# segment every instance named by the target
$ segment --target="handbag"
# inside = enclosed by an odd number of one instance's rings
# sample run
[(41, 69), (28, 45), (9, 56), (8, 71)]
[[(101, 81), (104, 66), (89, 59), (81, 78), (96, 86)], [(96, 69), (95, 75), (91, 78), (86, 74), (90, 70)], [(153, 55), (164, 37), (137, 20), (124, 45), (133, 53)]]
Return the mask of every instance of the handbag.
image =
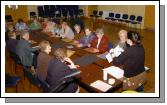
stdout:
[(146, 73), (145, 71), (135, 76), (129, 78), (125, 77), (123, 77), (123, 90), (135, 90), (146, 82), (147, 78)]

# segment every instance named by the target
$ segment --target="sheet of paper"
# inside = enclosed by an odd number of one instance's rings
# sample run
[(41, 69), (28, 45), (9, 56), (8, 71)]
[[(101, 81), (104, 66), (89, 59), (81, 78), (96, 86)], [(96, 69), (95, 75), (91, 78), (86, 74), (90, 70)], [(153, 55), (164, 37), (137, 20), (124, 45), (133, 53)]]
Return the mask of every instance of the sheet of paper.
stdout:
[(107, 56), (108, 52), (105, 52), (105, 53), (97, 55), (97, 57), (98, 57), (102, 59), (106, 59), (106, 54)]
[(145, 70), (147, 71), (151, 69), (145, 66)]
[(70, 49), (74, 48), (74, 46), (70, 45), (69, 46), (65, 46)]
[[(118, 79), (122, 78), (124, 75), (124, 70), (120, 69), (121, 68), (114, 66), (113, 66), (103, 69), (105, 71), (103, 75), (103, 77), (107, 78), (105, 77), (107, 77), (106, 74), (108, 74), (109, 74)], [(108, 73), (106, 73), (106, 72), (107, 72)]]
[(89, 85), (91, 86), (104, 92), (105, 92), (111, 88), (112, 88), (112, 86), (100, 80), (98, 80), (94, 82)]
[(119, 45), (118, 45), (119, 46), (115, 47), (113, 52), (116, 58), (117, 57), (124, 51)]
[(113, 61), (113, 59), (110, 53), (109, 53), (104, 57), (106, 57), (109, 63)]
[(67, 50), (67, 57), (70, 57), (75, 54), (75, 51), (69, 50)]
[(41, 46), (33, 46), (35, 47), (31, 47), (34, 48), (39, 48)]

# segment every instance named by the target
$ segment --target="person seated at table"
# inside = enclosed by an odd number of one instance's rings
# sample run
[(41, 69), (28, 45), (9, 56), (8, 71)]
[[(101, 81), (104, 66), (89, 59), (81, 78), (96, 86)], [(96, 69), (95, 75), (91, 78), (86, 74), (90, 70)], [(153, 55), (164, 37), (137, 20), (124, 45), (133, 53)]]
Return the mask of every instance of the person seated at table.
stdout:
[(36, 68), (37, 57), (34, 53), (40, 48), (33, 48), (31, 47), (31, 43), (29, 41), (29, 32), (23, 31), (22, 31), (21, 35), (21, 39), (19, 40), (18, 41), (16, 48), (16, 53), (19, 57), (20, 59), (22, 64), (27, 67), (32, 67), (33, 71), (34, 69), (35, 68)]
[(86, 27), (85, 30), (85, 35), (81, 38), (78, 40), (74, 42), (78, 44), (75, 46), (80, 47), (88, 47), (88, 43), (89, 45), (93, 40), (95, 38), (95, 34), (94, 36), (93, 31), (92, 33), (90, 29)]
[(9, 32), (8, 35), (9, 38), (6, 43), (6, 47), (9, 52), (16, 53), (16, 47), (18, 40), (16, 38), (16, 34), (13, 30), (12, 32)]
[(47, 25), (48, 19), (44, 17), (43, 19), (42, 17), (42, 22), (41, 26), (43, 30), (45, 29)]
[(19, 32), (23, 30), (27, 30), (27, 27), (26, 23), (24, 23), (22, 19), (18, 19), (18, 21), (15, 26), (16, 32)]
[(68, 22), (63, 22), (61, 25), (61, 29), (59, 34), (60, 34), (61, 37), (73, 40), (74, 38), (74, 34), (72, 30), (67, 23)]
[(47, 41), (42, 41), (41, 43), (40, 41), (39, 47), (40, 45), (40, 50), (41, 50), (37, 58), (37, 73), (36, 73), (38, 77), (41, 81), (45, 81), (46, 80), (47, 72), (48, 68), (47, 70), (49, 62), (49, 61), (53, 58), (49, 55), (51, 51), (51, 47), (49, 42)]
[(120, 30), (118, 34), (119, 38), (119, 40), (115, 42), (115, 45), (114, 43), (113, 48), (111, 48), (109, 52), (112, 54), (113, 53), (116, 55), (114, 56), (118, 56), (126, 49), (127, 45), (126, 41), (127, 39), (127, 31), (125, 30)]
[(74, 40), (78, 40), (82, 37), (83, 37), (85, 33), (84, 32), (81, 28), (81, 26), (77, 24), (74, 26), (75, 34)]
[(44, 32), (53, 32), (54, 31), (55, 23), (50, 20), (48, 20), (46, 27), (44, 30)]
[(39, 23), (37, 18), (34, 18), (33, 23), (29, 24), (31, 25), (29, 26), (30, 30), (38, 30), (42, 28), (40, 22)]
[(88, 46), (89, 47), (93, 48), (93, 52), (95, 53), (99, 53), (97, 52), (102, 53), (108, 51), (109, 48), (107, 39), (104, 34), (104, 32), (102, 28), (100, 28), (96, 30), (96, 36), (90, 45), (89, 43)]
[[(59, 84), (60, 80), (61, 79), (66, 76), (75, 72), (77, 67), (70, 58), (68, 58), (64, 50), (65, 49), (59, 48), (55, 50), (54, 53), (54, 57), (49, 63), (48, 67), (48, 71), (46, 79), (46, 82), (50, 85), (51, 89), (52, 89)], [(65, 93), (72, 93), (77, 91), (78, 87), (76, 83), (72, 82), (70, 83), (69, 83), (67, 87), (63, 90), (60, 92)]]
[(5, 28), (5, 40), (6, 42), (9, 38), (9, 35), (7, 35), (11, 32), (15, 31), (14, 28), (14, 26), (10, 24), (11, 25), (5, 24), (6, 25)]
[(127, 47), (123, 53), (117, 57), (114, 57), (114, 55), (111, 56), (115, 59), (113, 59), (113, 64), (117, 66), (122, 65), (123, 65), (124, 74), (123, 83), (123, 88), (124, 90), (128, 90), (143, 91), (144, 89), (144, 84), (146, 80), (146, 75), (144, 66), (145, 60), (145, 52), (144, 48), (141, 43), (141, 39), (140, 34), (134, 31), (129, 31), (127, 34), (127, 41), (126, 41), (129, 46), (130, 47)]

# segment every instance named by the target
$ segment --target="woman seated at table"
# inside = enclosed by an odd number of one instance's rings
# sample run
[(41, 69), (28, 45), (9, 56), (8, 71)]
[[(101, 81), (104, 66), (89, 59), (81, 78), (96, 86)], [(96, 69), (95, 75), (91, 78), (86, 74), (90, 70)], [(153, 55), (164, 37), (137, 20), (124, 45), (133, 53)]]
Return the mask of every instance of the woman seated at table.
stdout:
[(47, 41), (41, 41), (43, 42), (39, 42), (41, 43), (39, 44), (41, 52), (39, 54), (37, 58), (37, 72), (36, 72), (38, 77), (41, 81), (45, 81), (46, 79), (48, 67), (49, 61), (53, 58), (49, 55), (51, 51), (51, 47), (49, 42)]
[(93, 32), (90, 32), (92, 31), (88, 28), (85, 28), (85, 35), (81, 38), (78, 40), (74, 42), (78, 44), (75, 46), (80, 47), (88, 47), (88, 43), (89, 45), (93, 40), (95, 38), (95, 34), (94, 36)]
[(103, 53), (107, 51), (108, 51), (109, 46), (108, 48), (108, 43), (107, 39), (104, 34), (104, 32), (102, 28), (98, 29), (96, 31), (96, 36), (90, 45), (89, 43), (88, 46), (89, 47), (91, 47), (94, 53)]
[(31, 23), (30, 28), (30, 30), (38, 30), (42, 29), (40, 21), (39, 23), (37, 18), (34, 18), (33, 23)]
[(123, 88), (124, 90), (128, 90), (143, 91), (144, 89), (144, 84), (146, 80), (146, 75), (144, 66), (145, 58), (145, 51), (141, 43), (141, 39), (139, 33), (131, 31), (130, 30), (127, 34), (127, 41), (126, 41), (129, 46), (130, 47), (127, 47), (123, 53), (117, 57), (114, 57), (114, 55), (112, 55), (114, 59), (113, 60), (113, 64), (119, 66), (119, 65), (123, 65), (124, 74), (123, 83)]
[[(47, 77), (46, 78), (46, 82), (51, 86), (51, 90), (52, 89), (59, 84), (60, 80), (61, 79), (66, 76), (73, 73), (77, 67), (70, 58), (68, 58), (65, 52), (62, 48), (59, 48), (55, 50), (54, 53), (54, 58), (49, 62), (48, 69)], [(72, 82), (73, 83), (68, 84), (68, 86), (63, 90), (60, 92), (67, 93), (71, 93), (76, 92), (78, 88), (77, 84)]]
[(53, 32), (55, 27), (55, 23), (50, 20), (48, 20), (46, 27), (43, 31), (46, 32)]
[(78, 40), (83, 37), (85, 33), (84, 32), (81, 28), (81, 26), (77, 24), (74, 26), (75, 34), (74, 40)]
[(60, 37), (69, 39), (73, 40), (74, 38), (74, 34), (72, 30), (67, 23), (68, 22), (63, 22), (61, 25), (61, 29), (59, 35), (60, 33)]
[[(122, 52), (126, 49), (127, 45), (126, 41), (127, 39), (127, 31), (125, 30), (120, 30), (118, 34), (119, 38), (119, 40), (117, 40), (113, 46), (113, 48), (111, 48), (109, 52), (112, 53), (117, 53), (116, 55), (118, 56), (118, 53), (117, 52)], [(120, 54), (121, 54), (122, 53), (120, 53)]]
[(28, 30), (26, 23), (24, 23), (22, 19), (18, 19), (18, 24), (17, 22), (15, 26), (16, 32), (20, 32), (24, 30)]

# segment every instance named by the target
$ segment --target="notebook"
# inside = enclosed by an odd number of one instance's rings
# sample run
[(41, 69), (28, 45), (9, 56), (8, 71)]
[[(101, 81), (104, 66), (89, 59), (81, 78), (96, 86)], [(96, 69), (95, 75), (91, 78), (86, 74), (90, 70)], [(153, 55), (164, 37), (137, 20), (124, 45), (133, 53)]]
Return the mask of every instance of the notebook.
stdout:
[(70, 57), (75, 54), (75, 51), (71, 50), (67, 50), (67, 57)]
[(112, 86), (100, 80), (98, 80), (94, 82), (89, 85), (95, 88), (104, 92), (105, 92), (111, 88), (112, 88)]

